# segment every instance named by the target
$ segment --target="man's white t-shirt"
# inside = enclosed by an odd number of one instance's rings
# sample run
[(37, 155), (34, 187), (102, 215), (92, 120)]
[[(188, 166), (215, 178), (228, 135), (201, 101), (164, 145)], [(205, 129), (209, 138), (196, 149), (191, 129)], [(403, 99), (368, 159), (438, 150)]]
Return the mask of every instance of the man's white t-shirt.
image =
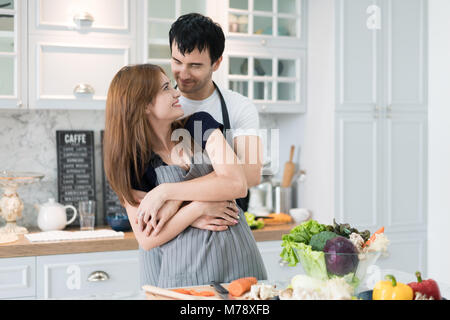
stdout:
[[(256, 107), (250, 99), (236, 92), (230, 90), (220, 89), (227, 107), (232, 135), (233, 138), (244, 135), (259, 135), (259, 116)], [(184, 112), (184, 116), (188, 116), (196, 112), (204, 111), (208, 113), (217, 121), (224, 124), (222, 114), (221, 101), (217, 89), (209, 97), (203, 100), (192, 100), (180, 95), (179, 101)]]

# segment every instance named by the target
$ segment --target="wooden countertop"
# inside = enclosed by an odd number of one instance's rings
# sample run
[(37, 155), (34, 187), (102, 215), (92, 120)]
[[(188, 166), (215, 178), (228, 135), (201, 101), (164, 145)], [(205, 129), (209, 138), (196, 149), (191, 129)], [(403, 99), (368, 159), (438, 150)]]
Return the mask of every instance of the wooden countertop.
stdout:
[[(0, 244), (0, 258), (24, 257), (29, 256), (52, 255), (97, 252), (110, 251), (133, 250), (138, 249), (138, 244), (132, 231), (124, 233), (124, 238), (95, 239), (89, 240), (56, 241), (50, 242), (39, 242), (31, 243), (24, 235), (20, 235), (18, 240), (10, 243)], [(272, 226), (266, 226), (262, 229), (258, 230), (252, 230), (255, 238), (257, 242), (264, 241), (270, 241), (281, 240), (283, 234), (287, 234), (296, 225), (296, 223), (287, 224)], [(110, 229), (110, 226), (101, 226), (95, 229)], [(30, 230), (30, 233), (39, 232), (39, 230)], [(72, 229), (65, 229), (69, 231)]]

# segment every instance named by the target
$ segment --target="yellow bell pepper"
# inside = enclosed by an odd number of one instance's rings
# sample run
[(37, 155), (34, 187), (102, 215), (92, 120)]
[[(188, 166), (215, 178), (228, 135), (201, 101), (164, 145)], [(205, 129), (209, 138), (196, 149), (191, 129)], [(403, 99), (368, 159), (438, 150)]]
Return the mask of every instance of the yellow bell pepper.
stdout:
[(413, 292), (412, 288), (405, 284), (397, 282), (393, 275), (386, 275), (384, 280), (377, 282), (373, 290), (372, 299), (375, 300), (413, 300)]

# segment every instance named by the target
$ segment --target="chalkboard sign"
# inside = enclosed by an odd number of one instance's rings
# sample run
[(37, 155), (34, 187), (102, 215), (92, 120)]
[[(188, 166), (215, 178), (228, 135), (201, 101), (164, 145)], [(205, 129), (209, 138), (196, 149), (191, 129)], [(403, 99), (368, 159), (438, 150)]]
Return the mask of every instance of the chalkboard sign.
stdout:
[[(96, 200), (95, 181), (95, 168), (94, 153), (95, 149), (94, 140), (94, 131), (82, 131), (76, 130), (68, 131), (56, 130), (57, 140), (57, 156), (58, 178), (58, 202), (66, 205), (70, 204), (78, 208), (78, 202), (84, 200)], [(72, 225), (79, 225), (79, 214), (76, 219)], [(68, 217), (71, 217), (73, 213), (68, 210), (67, 213)]]
[(103, 138), (104, 132), (102, 129), (101, 134), (102, 158), (102, 167), (103, 175), (102, 173), (103, 185), (103, 203), (104, 223), (107, 224), (106, 218), (109, 214), (113, 216), (118, 213), (125, 215), (127, 215), (125, 208), (121, 204), (116, 193), (112, 189), (106, 178), (103, 162)]

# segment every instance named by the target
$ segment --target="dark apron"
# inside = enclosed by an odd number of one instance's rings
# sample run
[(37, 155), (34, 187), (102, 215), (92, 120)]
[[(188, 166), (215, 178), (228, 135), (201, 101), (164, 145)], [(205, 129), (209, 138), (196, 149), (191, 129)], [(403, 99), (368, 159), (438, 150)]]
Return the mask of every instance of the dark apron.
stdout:
[[(231, 128), (226, 103), (220, 90), (213, 80), (213, 83), (218, 93), (220, 100), (221, 104), (221, 108), (223, 120), (223, 132), (225, 139), (227, 139), (226, 134), (226, 130), (232, 129)], [(249, 198), (249, 193), (251, 192), (247, 192), (247, 197), (243, 198), (236, 199), (236, 202), (238, 205), (244, 212), (248, 210)], [(233, 141), (227, 141), (234, 150), (234, 146)], [(175, 89), (178, 88), (176, 84)]]

